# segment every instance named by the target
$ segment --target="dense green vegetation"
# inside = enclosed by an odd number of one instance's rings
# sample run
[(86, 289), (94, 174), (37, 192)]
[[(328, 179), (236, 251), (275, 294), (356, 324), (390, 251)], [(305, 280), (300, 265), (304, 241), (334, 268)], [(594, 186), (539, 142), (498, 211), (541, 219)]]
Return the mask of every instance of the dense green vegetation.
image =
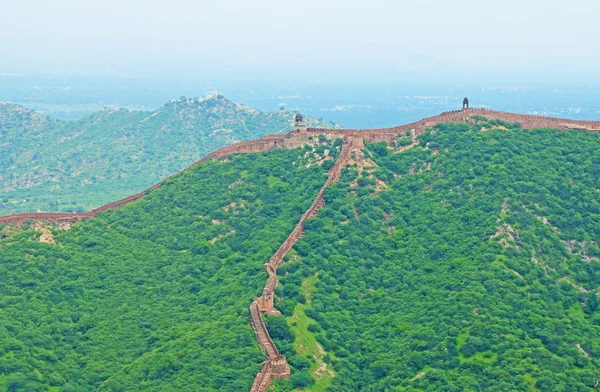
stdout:
[[(294, 113), (284, 110), (273, 113), (257, 111), (219, 97), (204, 100), (184, 98), (170, 102), (152, 112), (107, 109), (76, 121), (69, 122), (55, 121), (14, 104), (0, 104), (0, 136), (2, 152), (0, 156), (0, 215), (29, 211), (79, 211), (88, 210), (138, 192), (183, 169), (207, 153), (234, 142), (255, 139), (268, 134), (287, 132), (292, 128)], [(313, 126), (330, 127), (331, 123), (308, 118), (307, 123)]]
[[(310, 319), (310, 328), (336, 373), (330, 391), (483, 391), (592, 391), (598, 385), (600, 361), (600, 312), (598, 308), (600, 281), (600, 142), (598, 134), (549, 130), (526, 130), (498, 122), (441, 125), (421, 137), (421, 146), (396, 155), (379, 144), (368, 148), (377, 166), (372, 168), (347, 167), (341, 181), (326, 192), (327, 206), (307, 226), (305, 235), (295, 246), (296, 253), (282, 269), (278, 305), (292, 327), (280, 323), (279, 342), (293, 362), (301, 353), (295, 342), (307, 339), (294, 318), (308, 303), (303, 292), (307, 280), (317, 280), (305, 313)], [(295, 375), (304, 372), (304, 379), (277, 383), (280, 391), (311, 383), (318, 377), (311, 371), (296, 370)], [(309, 354), (304, 369), (313, 369), (315, 361)]]
[(206, 163), (176, 177), (140, 200), (76, 225), (68, 231), (52, 229), (56, 245), (37, 241), (41, 233), (32, 226), (22, 231), (7, 227), (0, 234), (0, 391), (143, 391), (190, 390), (217, 391), (248, 390), (264, 359), (249, 324), (249, 304), (261, 291), (267, 277), (262, 267), (291, 231), (322, 185), (327, 165), (318, 165), (326, 150), (339, 151), (340, 141), (335, 149), (327, 145), (236, 156), (226, 163)]
[[(270, 333), (292, 368), (291, 380), (275, 382), (274, 390), (351, 391), (593, 391), (600, 381), (600, 329), (600, 139), (597, 133), (523, 129), (516, 125), (481, 120), (475, 124), (442, 124), (421, 136), (417, 146), (397, 154), (382, 144), (367, 145), (362, 165), (345, 167), (341, 181), (326, 190), (327, 205), (306, 226), (306, 232), (278, 271), (277, 305), (284, 317), (265, 316)], [(248, 305), (266, 283), (262, 266), (287, 235), (313, 199), (331, 162), (315, 165), (329, 147), (322, 145), (298, 150), (239, 156), (230, 162), (201, 165), (135, 203), (64, 231), (54, 230), (56, 244), (38, 243), (39, 230), (3, 230), (0, 245), (0, 372), (0, 390), (248, 390), (263, 358), (248, 324)]]

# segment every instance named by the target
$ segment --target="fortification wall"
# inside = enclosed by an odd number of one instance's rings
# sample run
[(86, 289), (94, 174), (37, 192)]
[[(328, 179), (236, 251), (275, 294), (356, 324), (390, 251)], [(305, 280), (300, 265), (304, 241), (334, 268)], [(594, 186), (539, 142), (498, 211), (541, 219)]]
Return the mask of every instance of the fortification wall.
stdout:
[[(260, 312), (273, 311), (273, 300), (277, 282), (276, 270), (281, 264), (285, 256), (304, 233), (304, 227), (306, 220), (314, 217), (325, 204), (324, 194), (327, 187), (340, 179), (342, 167), (348, 162), (352, 150), (362, 148), (364, 139), (375, 142), (384, 141), (392, 144), (400, 134), (409, 132), (412, 136), (420, 135), (428, 128), (441, 123), (467, 121), (474, 116), (480, 116), (492, 120), (501, 120), (511, 123), (520, 123), (523, 128), (544, 128), (571, 129), (596, 132), (600, 132), (600, 121), (584, 121), (563, 119), (531, 115), (524, 115), (494, 111), (485, 109), (466, 109), (443, 113), (408, 124), (390, 128), (374, 129), (351, 129), (347, 130), (311, 128), (305, 132), (308, 137), (324, 134), (344, 138), (341, 152), (333, 167), (328, 172), (327, 179), (310, 206), (305, 212), (294, 229), (266, 264), (265, 269), (269, 277), (260, 297), (256, 298), (250, 306), (251, 323), (261, 349), (268, 359), (263, 365), (261, 372), (257, 374), (251, 392), (265, 392), (272, 377), (278, 378), (289, 377), (290, 373), (285, 357), (280, 354), (269, 334)], [(236, 143), (208, 154), (187, 168), (169, 177), (165, 181), (206, 161), (222, 159), (237, 153), (263, 152), (277, 148), (296, 148), (307, 142), (298, 132), (292, 131), (285, 135), (271, 135), (252, 141)], [(105, 205), (86, 213), (27, 213), (4, 216), (0, 217), (0, 224), (20, 224), (28, 220), (41, 220), (60, 223), (65, 222), (74, 222), (94, 217), (106, 210), (119, 208), (123, 205), (139, 199), (152, 190), (159, 188), (163, 181), (146, 190), (117, 201)]]
[(261, 371), (256, 376), (252, 386), (250, 392), (259, 392), (266, 391), (269, 385), (270, 385), (271, 377), (279, 379), (285, 377), (285, 368), (288, 372), (287, 375), (289, 378), (289, 368), (286, 363), (285, 357), (281, 356), (281, 357), (271, 361), (267, 361), (263, 363)]
[(41, 220), (56, 223), (73, 223), (96, 216), (92, 213), (23, 213), (21, 214), (17, 214), (0, 217), (0, 224), (19, 224), (29, 220)]
[(56, 223), (60, 223), (65, 222), (72, 223), (95, 217), (100, 213), (109, 210), (114, 210), (119, 208), (124, 205), (144, 197), (147, 193), (160, 187), (162, 183), (202, 163), (212, 160), (216, 160), (224, 158), (232, 154), (240, 153), (263, 152), (277, 148), (290, 148), (291, 145), (297, 144), (297, 140), (293, 140), (283, 135), (269, 135), (257, 140), (235, 143), (208, 154), (188, 167), (145, 190), (135, 194), (99, 207), (88, 212), (78, 213), (26, 213), (0, 216), (0, 224), (21, 224), (30, 220), (46, 221)]
[[(408, 132), (413, 136), (421, 135), (427, 129), (437, 124), (443, 123), (467, 121), (474, 116), (479, 116), (492, 120), (500, 120), (512, 123), (520, 123), (524, 129), (541, 128), (552, 128), (566, 130), (570, 129), (583, 131), (600, 132), (600, 121), (575, 120), (534, 115), (527, 115), (503, 112), (478, 108), (466, 109), (446, 112), (411, 123), (395, 127), (375, 129), (338, 129), (308, 128), (305, 134), (309, 137), (323, 134), (338, 137), (359, 137), (374, 142), (382, 142), (393, 143), (399, 135)], [(101, 212), (111, 209), (117, 209), (126, 204), (141, 198), (150, 191), (158, 188), (165, 181), (200, 164), (209, 160), (218, 160), (237, 153), (263, 152), (276, 148), (295, 148), (301, 146), (306, 140), (295, 130), (285, 134), (279, 134), (269, 135), (256, 140), (235, 143), (208, 154), (188, 167), (144, 191), (84, 213), (30, 213), (0, 216), (0, 224), (21, 224), (28, 220), (42, 220), (56, 222), (75, 222), (97, 216)]]
[(480, 108), (471, 108), (467, 109), (444, 112), (438, 115), (425, 118), (415, 122), (390, 128), (368, 129), (337, 129), (309, 128), (307, 132), (309, 136), (322, 134), (335, 135), (362, 135), (365, 139), (373, 141), (393, 141), (398, 134), (406, 132), (411, 132), (415, 135), (422, 134), (426, 129), (441, 123), (457, 122), (466, 121), (475, 116), (479, 116), (491, 120), (500, 120), (512, 123), (520, 123), (522, 128), (528, 129), (539, 128), (549, 128), (567, 130), (569, 129), (596, 132), (600, 132), (600, 121), (576, 120), (535, 115), (510, 113)]
[(280, 355), (276, 346), (270, 337), (257, 303), (256, 299), (251, 303), (250, 308), (251, 324), (253, 328), (259, 345), (266, 357), (270, 360), (278, 358)]
[(261, 371), (256, 376), (252, 386), (250, 392), (257, 392), (266, 391), (269, 385), (270, 385), (271, 377), (266, 375), (270, 374), (271, 369), (271, 365), (269, 361), (268, 361), (263, 364)]
[(255, 299), (250, 306), (251, 324), (254, 330), (259, 346), (268, 359), (261, 371), (256, 376), (250, 392), (265, 392), (270, 384), (271, 377), (280, 378), (287, 378), (291, 373), (285, 357), (280, 355), (269, 335), (264, 321), (261, 316), (261, 312), (268, 312), (273, 310), (273, 303), (274, 293), (278, 283), (276, 271), (283, 261), (284, 256), (291, 250), (293, 245), (303, 236), (305, 221), (317, 215), (319, 209), (325, 205), (324, 192), (329, 185), (338, 181), (341, 175), (341, 169), (350, 159), (351, 146), (362, 145), (362, 141), (354, 144), (351, 137), (345, 137), (340, 154), (333, 167), (329, 170), (326, 181), (309, 207), (302, 216), (296, 226), (275, 253), (265, 265), (265, 270), (269, 276), (261, 296)]
[(478, 115), (490, 119), (502, 120), (511, 123), (520, 123), (523, 128), (531, 129), (534, 128), (553, 128), (567, 130), (569, 129), (596, 132), (600, 132), (600, 121), (576, 120), (543, 116), (535, 115), (527, 115), (503, 112), (486, 109), (469, 109), (464, 111), (471, 114), (469, 115)]

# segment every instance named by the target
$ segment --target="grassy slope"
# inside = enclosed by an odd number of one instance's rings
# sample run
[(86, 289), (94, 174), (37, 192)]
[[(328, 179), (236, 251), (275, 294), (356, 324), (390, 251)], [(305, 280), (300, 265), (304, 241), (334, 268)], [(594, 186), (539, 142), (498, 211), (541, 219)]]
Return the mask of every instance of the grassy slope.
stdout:
[[(293, 114), (287, 110), (271, 113), (256, 111), (220, 97), (206, 100), (186, 99), (173, 101), (152, 112), (142, 112), (108, 109), (73, 122), (54, 121), (19, 106), (10, 104), (0, 105), (0, 134), (4, 153), (0, 155), (0, 214), (28, 211), (88, 210), (140, 191), (184, 168), (207, 153), (234, 142), (258, 138), (267, 134), (286, 132), (292, 128)], [(308, 124), (320, 126), (332, 126), (327, 123), (309, 118)]]
[(331, 384), (335, 375), (329, 364), (324, 361), (326, 353), (316, 339), (314, 335), (308, 328), (310, 324), (316, 324), (306, 314), (306, 309), (311, 309), (311, 296), (315, 291), (315, 285), (318, 280), (318, 275), (312, 275), (303, 281), (300, 292), (306, 299), (306, 304), (300, 303), (296, 305), (293, 315), (287, 318), (287, 322), (295, 336), (294, 346), (298, 354), (305, 358), (310, 358), (313, 362), (310, 367), (310, 374), (315, 380), (315, 384), (302, 390), (316, 392), (324, 392)]
[[(597, 294), (600, 287), (600, 153), (597, 134), (546, 130), (526, 131), (504, 124), (509, 130), (479, 131), (496, 124), (448, 124), (422, 136), (422, 146), (395, 155), (376, 145), (368, 152), (379, 166), (374, 170), (346, 169), (341, 182), (327, 190), (327, 204), (318, 217), (307, 222), (306, 234), (295, 246), (296, 255), (281, 267), (278, 306), (286, 317), (266, 318), (273, 336), (293, 367), (292, 382), (276, 383), (275, 390), (291, 390), (293, 383), (305, 382), (296, 376), (315, 374), (317, 341), (329, 355), (336, 373), (329, 391), (368, 390), (591, 390), (598, 379), (600, 323)], [(247, 389), (261, 357), (247, 324), (247, 304), (265, 282), (260, 267), (293, 226), (323, 180), (318, 169), (299, 170), (291, 162), (299, 153), (276, 151), (269, 154), (240, 157), (229, 164), (213, 164), (183, 176), (145, 199), (56, 236), (63, 248), (30, 242), (31, 232), (11, 236), (0, 243), (3, 272), (0, 335), (0, 365), (15, 383), (49, 383), (64, 385), (65, 374), (73, 389), (100, 385), (107, 390), (151, 390), (191, 388)], [(214, 322), (230, 326), (231, 336), (219, 334)], [(216, 344), (229, 344), (227, 352), (214, 351)], [(234, 201), (241, 209), (223, 210)]]

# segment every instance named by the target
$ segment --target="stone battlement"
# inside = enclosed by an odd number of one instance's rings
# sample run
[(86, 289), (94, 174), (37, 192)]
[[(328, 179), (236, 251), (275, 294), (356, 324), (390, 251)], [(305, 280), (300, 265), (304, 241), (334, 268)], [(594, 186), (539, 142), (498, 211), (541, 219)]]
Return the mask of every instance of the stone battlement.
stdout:
[(490, 110), (481, 108), (471, 108), (467, 109), (444, 112), (438, 115), (421, 119), (415, 122), (390, 128), (368, 129), (343, 129), (337, 130), (317, 128), (308, 128), (308, 135), (328, 134), (331, 135), (335, 134), (342, 135), (361, 135), (368, 140), (373, 140), (382, 135), (395, 135), (409, 131), (417, 135), (421, 134), (427, 129), (441, 123), (460, 122), (465, 121), (475, 116), (479, 116), (491, 120), (500, 120), (512, 123), (520, 123), (522, 128), (528, 129), (539, 128), (547, 128), (567, 130), (569, 129), (596, 132), (600, 132), (600, 121), (576, 120), (535, 115), (520, 114)]
[(166, 181), (180, 174), (188, 171), (194, 167), (210, 160), (218, 160), (233, 154), (240, 153), (263, 152), (276, 148), (289, 148), (293, 142), (284, 135), (269, 135), (259, 139), (245, 142), (235, 143), (229, 146), (224, 147), (206, 155), (188, 167), (145, 190), (135, 194), (99, 207), (88, 212), (78, 213), (26, 213), (0, 216), (0, 224), (20, 224), (30, 220), (46, 221), (55, 223), (62, 222), (72, 223), (97, 216), (98, 214), (107, 210), (115, 210), (126, 204), (141, 198), (151, 191), (157, 189)]

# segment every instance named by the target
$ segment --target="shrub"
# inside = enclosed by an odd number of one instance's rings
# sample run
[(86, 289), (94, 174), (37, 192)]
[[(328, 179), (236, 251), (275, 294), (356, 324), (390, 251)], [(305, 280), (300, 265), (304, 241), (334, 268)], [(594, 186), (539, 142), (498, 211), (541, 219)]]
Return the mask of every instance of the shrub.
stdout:
[(293, 387), (295, 388), (299, 388), (306, 387), (311, 385), (315, 382), (314, 381), (310, 375), (306, 370), (295, 373), (291, 376), (290, 381)]

